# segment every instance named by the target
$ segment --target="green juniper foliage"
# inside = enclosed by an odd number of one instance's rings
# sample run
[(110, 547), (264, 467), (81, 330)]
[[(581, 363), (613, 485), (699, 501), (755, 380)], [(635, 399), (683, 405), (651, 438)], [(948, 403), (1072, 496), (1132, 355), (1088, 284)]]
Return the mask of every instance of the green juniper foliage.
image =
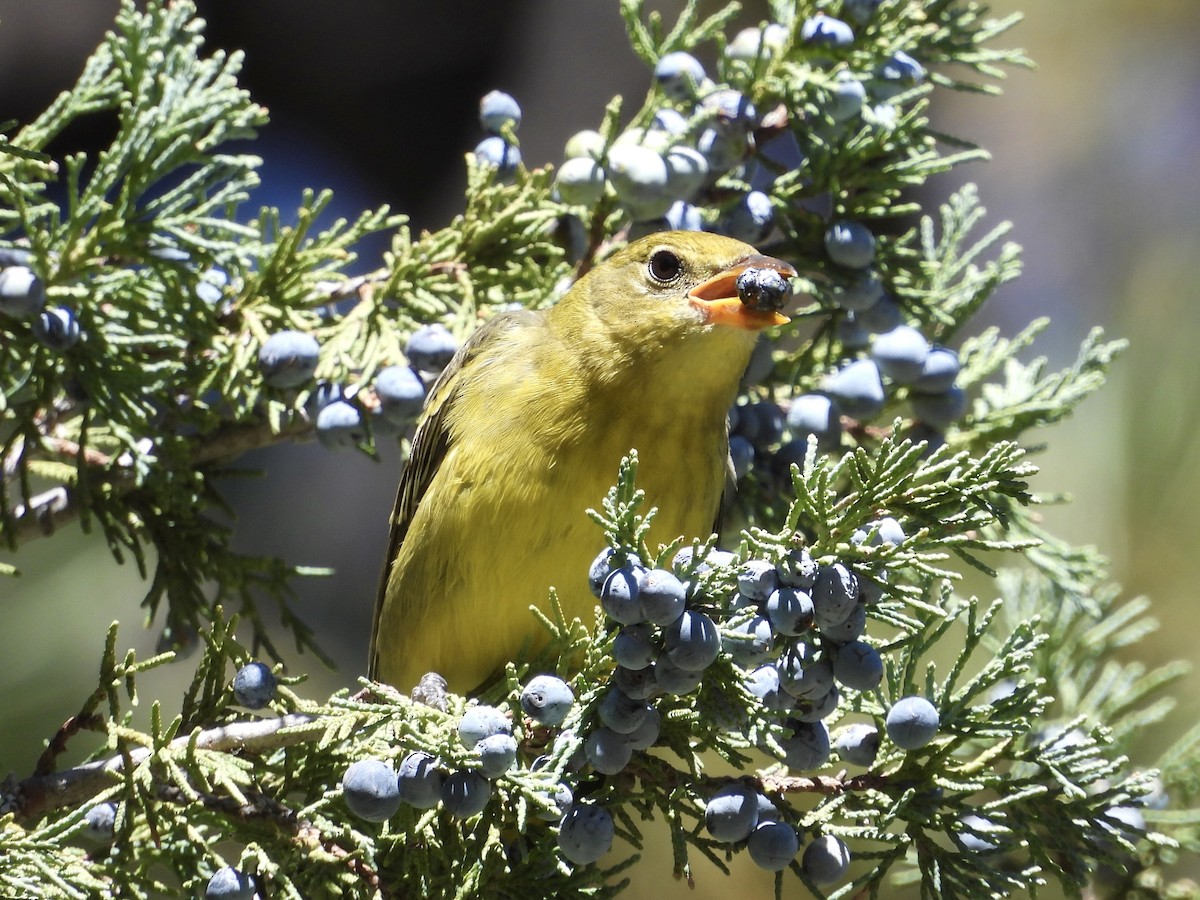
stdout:
[[(674, 873), (687, 879), (700, 856), (724, 870), (731, 851), (777, 873), (775, 892), (886, 896), (913, 882), (922, 896), (983, 897), (1061, 890), (1148, 897), (1189, 895), (1165, 867), (1197, 846), (1198, 729), (1164, 754), (1159, 772), (1133, 769), (1125, 754), (1134, 733), (1167, 715), (1178, 664), (1149, 669), (1125, 652), (1153, 627), (1144, 601), (1121, 602), (1096, 551), (1069, 546), (1040, 525), (1031, 430), (1061, 420), (1100, 385), (1121, 344), (1092, 333), (1067, 370), (1020, 360), (1046, 322), (1013, 336), (968, 330), (973, 313), (1021, 267), (1006, 224), (989, 227), (973, 186), (926, 214), (906, 191), (986, 152), (931, 128), (926, 114), (936, 87), (987, 94), (1022, 54), (992, 46), (1012, 26), (971, 1), (776, 0), (760, 27), (732, 34), (733, 4), (704, 19), (690, 1), (672, 24), (632, 0), (619, 7), (651, 88), (640, 105), (614, 98), (596, 131), (574, 136), (559, 167), (518, 165), (515, 102), (494, 96), (491, 139), (470, 156), (464, 211), (446, 229), (415, 235), (386, 208), (313, 231), (328, 194), (306, 192), (297, 211), (242, 213), (260, 160), (222, 148), (264, 127), (266, 115), (237, 84), (240, 56), (207, 50), (191, 3), (128, 0), (72, 90), (0, 141), (0, 532), (11, 548), (74, 517), (103, 533), (118, 562), (131, 557), (149, 584), (142, 606), (177, 648), (198, 633), (204, 648), (182, 703), (154, 701), (147, 732), (131, 724), (139, 675), (176, 657), (120, 655), (116, 625), (108, 632), (98, 684), (25, 777), (6, 781), (0, 811), (0, 895), (56, 897), (118, 896), (610, 896), (637, 877), (636, 852), (654, 829), (670, 831)], [(290, 579), (315, 570), (236, 554), (216, 481), (242, 452), (311, 433), (370, 453), (380, 440), (406, 440), (418, 399), (444, 351), (500, 307), (545, 305), (632, 234), (698, 226), (740, 236), (797, 265), (801, 309), (752, 362), (730, 424), (739, 487), (722, 536), (682, 535), (668, 547), (651, 546), (632, 452), (591, 514), (611, 549), (592, 567), (599, 604), (594, 622), (537, 614), (552, 638), (540, 659), (513, 665), (478, 699), (448, 695), (434, 678), (413, 699), (379, 683), (320, 702), (307, 696), (263, 624), (261, 597), (272, 598), (299, 650), (321, 651), (288, 606)], [(101, 112), (117, 122), (112, 145), (94, 157), (50, 158), (44, 148), (77, 118)], [(234, 674), (263, 653), (277, 665), (250, 671), (266, 714), (250, 718), (234, 693)], [(358, 241), (379, 230), (392, 235), (391, 249), (368, 275), (348, 276)], [(59, 772), (56, 760), (82, 729), (106, 734), (87, 764)], [(383, 760), (383, 779), (352, 776), (355, 816), (342, 789), (351, 762)], [(552, 720), (522, 690), (540, 672), (559, 705)], [(983, 598), (962, 593), (965, 575), (988, 580)], [(488, 734), (459, 734), (469, 707)]]

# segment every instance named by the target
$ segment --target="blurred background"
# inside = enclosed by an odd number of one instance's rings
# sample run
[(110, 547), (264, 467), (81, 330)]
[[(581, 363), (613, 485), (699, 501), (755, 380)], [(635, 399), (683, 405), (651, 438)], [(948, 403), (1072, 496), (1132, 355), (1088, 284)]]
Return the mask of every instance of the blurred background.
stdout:
[[(1195, 48), (1200, 6), (1175, 0), (1061, 0), (1054, 4), (1024, 3), (1027, 19), (1001, 42), (1025, 48), (1040, 68), (1010, 73), (999, 99), (937, 94), (932, 117), (939, 129), (980, 142), (994, 160), (966, 167), (930, 184), (922, 200), (930, 208), (966, 180), (978, 182), (992, 223), (1009, 218), (1025, 251), (1025, 275), (1001, 291), (980, 321), (1012, 332), (1043, 313), (1054, 318), (1038, 349), (1056, 368), (1069, 364), (1081, 339), (1094, 324), (1133, 342), (1106, 388), (1072, 419), (1039, 437), (1050, 442), (1035, 488), (1073, 494), (1073, 504), (1046, 511), (1052, 527), (1074, 541), (1100, 546), (1127, 595), (1150, 594), (1163, 628), (1136, 651), (1149, 664), (1200, 656), (1189, 627), (1200, 576), (1200, 427), (1200, 361), (1194, 349), (1200, 322), (1200, 59)], [(296, 208), (302, 187), (331, 187), (338, 215), (385, 203), (410, 215), (415, 228), (440, 228), (461, 208), (465, 153), (479, 140), (476, 100), (492, 87), (510, 91), (523, 105), (522, 152), (527, 165), (558, 162), (570, 134), (599, 123), (605, 103), (617, 92), (639, 104), (650, 74), (627, 46), (616, 3), (498, 2), (461, 4), (363, 0), (337, 10), (320, 0), (207, 1), (201, 6), (211, 46), (247, 51), (243, 83), (273, 118), (254, 150), (266, 159), (257, 203)], [(393, 448), (374, 461), (352, 452), (332, 453), (312, 443), (256, 453), (243, 460), (266, 477), (230, 484), (242, 551), (335, 568), (335, 576), (298, 583), (298, 610), (314, 625), (339, 668), (329, 672), (314, 658), (292, 657), (291, 671), (309, 673), (308, 694), (321, 697), (363, 675), (372, 604), (400, 462)], [(0, 773), (28, 774), (44, 741), (93, 688), (106, 627), (114, 618), (123, 625), (119, 645), (152, 654), (159, 627), (144, 628), (138, 604), (145, 590), (132, 567), (117, 567), (100, 538), (75, 529), (0, 557), (20, 565), (22, 578), (0, 582), (0, 694), (5, 712), (0, 737)], [(117, 0), (0, 0), (0, 120), (29, 121), (74, 80), (116, 13)], [(1200, 717), (1200, 673), (1173, 691), (1180, 704), (1167, 724), (1147, 731), (1134, 759), (1147, 762)], [(671, 880), (666, 846), (632, 896), (724, 897), (729, 883), (702, 871), (695, 892)], [(143, 682), (143, 699), (177, 696), (190, 671), (185, 662)], [(108, 139), (102, 129), (80, 123), (56, 150), (97, 149)], [(1022, 7), (1016, 0), (999, 0), (992, 11), (1001, 16)], [(749, 3), (744, 24), (755, 24), (766, 14)], [(764, 873), (746, 874), (748, 883), (770, 885)], [(382, 247), (364, 247), (366, 268)]]

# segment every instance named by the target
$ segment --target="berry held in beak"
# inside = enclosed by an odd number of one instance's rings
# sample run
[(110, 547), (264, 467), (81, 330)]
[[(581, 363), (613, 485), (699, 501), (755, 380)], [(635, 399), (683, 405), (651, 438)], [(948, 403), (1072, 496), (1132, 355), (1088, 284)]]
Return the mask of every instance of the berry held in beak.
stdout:
[(738, 261), (735, 265), (693, 288), (688, 294), (689, 302), (704, 313), (708, 322), (751, 330), (759, 330), (791, 321), (779, 311), (792, 297), (792, 289), (789, 279), (797, 275), (795, 268), (787, 263), (771, 257), (752, 255)]

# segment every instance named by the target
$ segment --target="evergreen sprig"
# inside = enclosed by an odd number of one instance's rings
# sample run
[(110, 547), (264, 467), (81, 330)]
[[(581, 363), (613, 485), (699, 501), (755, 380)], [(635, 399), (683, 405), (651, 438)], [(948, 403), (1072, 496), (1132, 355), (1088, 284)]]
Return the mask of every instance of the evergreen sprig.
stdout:
[[(108, 631), (95, 689), (55, 734), (29, 776), (4, 782), (0, 813), (0, 894), (51, 897), (198, 895), (222, 865), (251, 874), (262, 896), (613, 896), (633, 880), (650, 830), (669, 832), (674, 874), (691, 880), (701, 856), (724, 872), (730, 848), (706, 826), (706, 807), (716, 789), (742, 783), (808, 842), (836, 837), (855, 860), (833, 895), (881, 897), (910, 882), (925, 896), (999, 897), (1061, 889), (1149, 897), (1184, 896), (1165, 866), (1199, 848), (1200, 730), (1164, 753), (1159, 772), (1129, 762), (1133, 736), (1169, 715), (1179, 664), (1148, 667), (1131, 654), (1153, 626), (1144, 600), (1121, 602), (1095, 549), (1070, 545), (1044, 528), (1037, 507), (1060, 498), (1033, 491), (1032, 430), (1058, 422), (1101, 386), (1123, 343), (1092, 332), (1066, 370), (1020, 361), (1046, 323), (1042, 319), (1010, 338), (993, 328), (961, 339), (956, 387), (970, 403), (941, 427), (922, 418), (920, 384), (890, 375), (880, 408), (837, 420), (837, 441), (780, 421), (806, 396), (830, 397), (829, 376), (872, 356), (853, 293), (885, 290), (897, 319), (937, 343), (959, 339), (982, 304), (1021, 270), (1007, 222), (987, 228), (976, 188), (967, 185), (927, 216), (909, 189), (987, 152), (929, 125), (939, 87), (987, 95), (1024, 54), (995, 46), (1019, 18), (992, 19), (978, 2), (772, 1), (760, 27), (729, 36), (737, 5), (709, 11), (689, 0), (672, 23), (639, 0), (618, 3), (633, 50), (650, 72), (674, 52), (717, 53), (691, 104), (656, 79), (639, 105), (613, 98), (596, 130), (600, 163), (623, 141), (653, 146), (661, 119), (683, 121), (674, 146), (698, 145), (709, 129), (733, 148), (688, 200), (703, 226), (728, 232), (752, 188), (762, 190), (772, 223), (754, 242), (798, 265), (799, 328), (761, 347), (734, 412), (763, 435), (721, 535), (684, 535), (653, 547), (633, 452), (592, 518), (616, 565), (670, 568), (683, 582), (688, 610), (712, 624), (725, 648), (693, 688), (654, 697), (658, 740), (607, 775), (588, 753), (612, 691), (619, 626), (598, 608), (594, 621), (567, 620), (556, 598), (534, 615), (549, 636), (538, 655), (513, 662), (473, 700), (424, 684), (418, 700), (371, 681), (319, 703), (277, 664), (273, 700), (257, 717), (240, 708), (230, 676), (260, 655), (284, 660), (261, 605), (272, 602), (298, 649), (317, 650), (312, 629), (288, 608), (291, 579), (319, 571), (236, 553), (217, 481), (245, 451), (311, 435), (331, 390), (362, 416), (350, 440), (365, 452), (406, 432), (383, 414), (375, 377), (404, 360), (409, 335), (435, 322), (460, 339), (506, 305), (543, 306), (635, 233), (667, 226), (637, 213), (608, 180), (592, 203), (567, 203), (553, 166), (507, 171), (469, 154), (463, 212), (442, 230), (418, 233), (384, 207), (319, 228), (329, 192), (305, 190), (294, 210), (243, 211), (261, 160), (225, 145), (255, 136), (267, 117), (238, 84), (241, 55), (207, 51), (192, 3), (123, 0), (114, 27), (71, 88), (33, 122), (0, 138), (0, 267), (28, 266), (52, 307), (73, 316), (81, 337), (67, 349), (49, 347), (25, 315), (0, 315), (0, 534), (11, 548), (74, 517), (102, 531), (119, 562), (131, 557), (147, 581), (145, 619), (164, 621), (164, 652), (145, 660), (118, 652), (116, 625)], [(771, 702), (732, 653), (761, 609), (740, 593), (747, 564), (801, 580), (806, 567), (851, 573), (864, 625), (858, 643), (882, 659), (878, 686)], [(515, 767), (491, 782), (484, 812), (464, 819), (408, 805), (378, 825), (353, 814), (342, 781), (351, 763), (428, 753), (443, 772), (478, 770), (481, 757), (458, 737), (462, 714), (483, 703), (501, 710), (520, 749)], [(555, 843), (566, 789), (577, 804), (605, 808), (624, 844), (594, 865), (571, 864)], [(785, 766), (792, 741), (830, 726), (873, 726), (880, 746), (869, 765)], [(321, 344), (312, 380), (274, 387), (258, 366), (261, 347), (281, 329), (305, 332)], [(139, 678), (194, 643), (203, 646), (181, 703), (153, 700), (145, 727), (131, 716)], [(543, 725), (521, 704), (524, 685), (539, 671), (566, 678), (576, 700), (561, 725)], [(82, 115), (111, 117), (116, 137), (101, 153), (53, 158), (46, 148)], [(936, 732), (920, 745), (902, 747), (887, 718), (902, 699), (925, 699), (938, 713)], [(844, 221), (868, 226), (875, 242), (869, 267), (847, 265), (829, 252), (827, 230)], [(835, 660), (848, 643), (815, 627), (784, 646)], [(797, 858), (776, 876), (777, 897), (801, 884), (818, 896), (829, 887)], [(853, 21), (853, 41), (804, 37), (818, 13)], [(392, 235), (383, 258), (356, 269), (359, 240), (378, 231)], [(851, 82), (863, 90), (861, 108), (834, 113), (836, 93)], [(90, 732), (88, 761), (58, 769)], [(703, 100), (734, 97), (716, 114)]]

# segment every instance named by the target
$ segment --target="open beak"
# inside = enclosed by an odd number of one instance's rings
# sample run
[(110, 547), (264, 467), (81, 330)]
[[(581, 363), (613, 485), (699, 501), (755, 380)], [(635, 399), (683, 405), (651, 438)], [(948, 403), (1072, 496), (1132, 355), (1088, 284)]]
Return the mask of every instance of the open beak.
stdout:
[(770, 269), (779, 273), (787, 280), (797, 275), (796, 268), (778, 259), (760, 255), (752, 255), (742, 259), (729, 268), (693, 288), (687, 295), (692, 306), (702, 311), (710, 323), (741, 328), (754, 331), (789, 322), (790, 318), (777, 311), (768, 309), (754, 309), (744, 303), (738, 292), (737, 279), (748, 269)]

